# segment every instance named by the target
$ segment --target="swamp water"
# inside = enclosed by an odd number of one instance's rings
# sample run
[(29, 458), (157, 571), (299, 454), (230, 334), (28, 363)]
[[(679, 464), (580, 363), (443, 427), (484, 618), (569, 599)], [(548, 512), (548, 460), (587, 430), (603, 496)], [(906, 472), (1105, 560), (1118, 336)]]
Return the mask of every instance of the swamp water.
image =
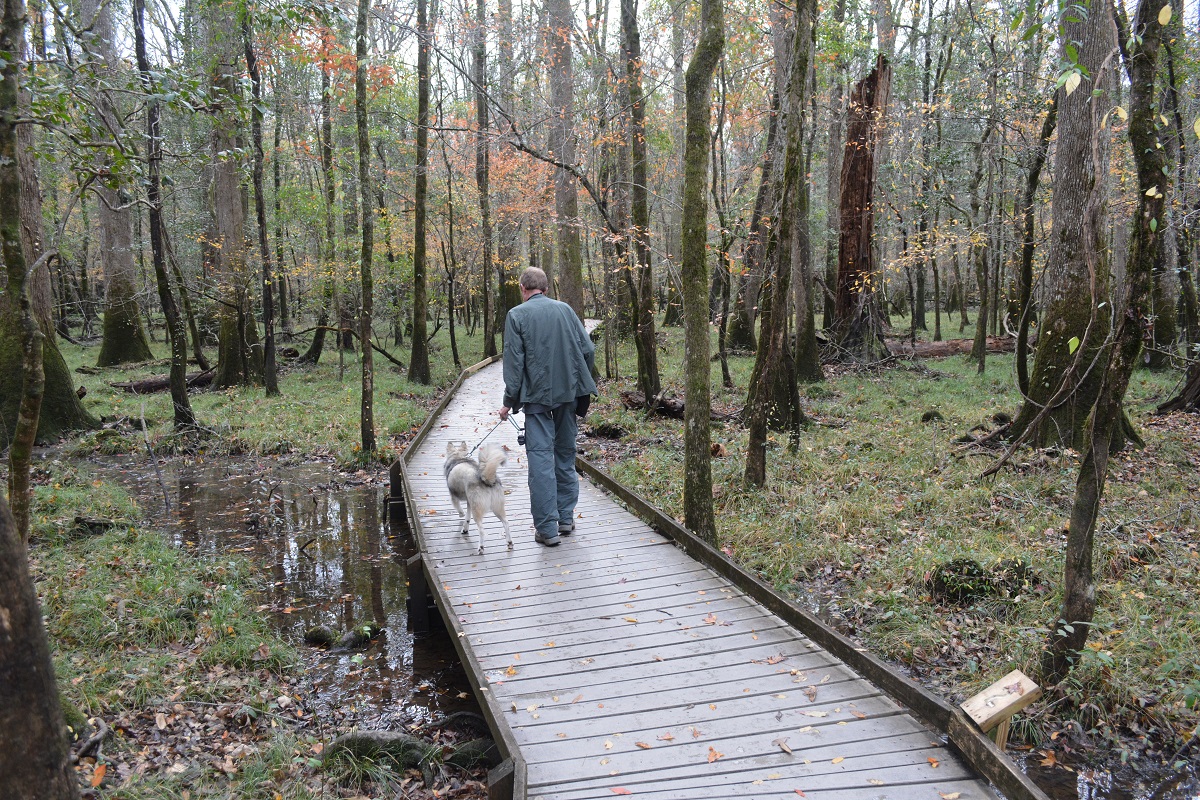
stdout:
[[(386, 488), (365, 473), (347, 477), (326, 464), (266, 459), (173, 460), (163, 463), (161, 477), (142, 455), (89, 459), (89, 470), (121, 485), (135, 497), (151, 525), (167, 534), (177, 546), (209, 559), (236, 552), (261, 569), (262, 593), (256, 597), (257, 608), (301, 654), (306, 702), (324, 726), (400, 730), (426, 723), (456, 711), (478, 710), (452, 644), (444, 636), (414, 637), (407, 627), (405, 560), (414, 553), (407, 530), (392, 530), (386, 515)], [(304, 644), (304, 633), (318, 624), (329, 627), (337, 637), (375, 621), (385, 630), (364, 648), (323, 650)], [(164, 513), (164, 486), (170, 502), (170, 513)]]

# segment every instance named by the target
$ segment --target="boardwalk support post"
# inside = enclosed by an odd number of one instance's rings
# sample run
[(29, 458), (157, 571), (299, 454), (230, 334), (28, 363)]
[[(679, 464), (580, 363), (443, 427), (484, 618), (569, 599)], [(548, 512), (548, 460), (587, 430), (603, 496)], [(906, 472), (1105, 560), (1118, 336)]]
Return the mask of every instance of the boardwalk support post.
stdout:
[(422, 556), (418, 554), (409, 558), (406, 563), (408, 586), (407, 606), (408, 618), (408, 627), (414, 636), (423, 636), (432, 633), (431, 609), (433, 601), (428, 585)]
[(510, 757), (489, 771), (487, 780), (488, 790), (488, 800), (514, 800), (514, 790), (515, 766), (513, 761)]
[(406, 519), (406, 505), (405, 500), (402, 462), (398, 460), (391, 465), (389, 472), (390, 484), (388, 507), (388, 520), (393, 525), (397, 525)]
[(987, 733), (992, 729), (996, 730), (995, 741), (998, 749), (1005, 750), (1012, 716), (1032, 703), (1042, 696), (1042, 688), (1019, 670), (1014, 670), (961, 704), (961, 708), (979, 727), (982, 732)]

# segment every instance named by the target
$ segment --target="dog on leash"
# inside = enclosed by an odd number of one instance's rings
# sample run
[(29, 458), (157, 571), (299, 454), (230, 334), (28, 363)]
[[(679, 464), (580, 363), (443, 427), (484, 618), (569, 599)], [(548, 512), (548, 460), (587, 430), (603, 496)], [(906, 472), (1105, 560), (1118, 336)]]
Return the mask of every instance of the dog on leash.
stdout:
[[(470, 520), (473, 516), (479, 531), (479, 544), (478, 553), (484, 553), (484, 538), (483, 517), (489, 511), (500, 520), (503, 526), (508, 549), (513, 549), (513, 543), (505, 511), (505, 498), (503, 485), (497, 473), (500, 466), (506, 463), (506, 454), (501, 446), (489, 444), (480, 448), (478, 461), (470, 457), (466, 441), (456, 445), (451, 441), (447, 446), (444, 467), (445, 478), (452, 502), (460, 517), (462, 535), (468, 536)], [(467, 505), (465, 515), (462, 506), (463, 502)]]

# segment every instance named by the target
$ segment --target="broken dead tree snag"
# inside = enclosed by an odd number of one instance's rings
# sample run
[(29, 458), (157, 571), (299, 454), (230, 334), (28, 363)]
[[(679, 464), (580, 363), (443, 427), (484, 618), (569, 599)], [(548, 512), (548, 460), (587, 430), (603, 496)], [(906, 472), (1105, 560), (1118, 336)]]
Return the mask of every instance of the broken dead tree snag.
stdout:
[[(136, 394), (146, 394), (164, 391), (170, 388), (170, 376), (155, 376), (148, 378), (132, 381), (109, 383), (111, 387), (121, 389)], [(187, 376), (186, 381), (188, 388), (202, 388), (211, 385), (215, 372), (215, 368), (205, 371), (191, 374)]]
[(849, 102), (847, 136), (841, 175), (839, 255), (833, 331), (843, 358), (875, 361), (889, 354), (882, 337), (883, 319), (876, 292), (879, 280), (873, 243), (876, 156), (882, 119), (886, 111), (891, 85), (891, 68), (885, 56), (880, 54), (871, 73), (856, 85)]

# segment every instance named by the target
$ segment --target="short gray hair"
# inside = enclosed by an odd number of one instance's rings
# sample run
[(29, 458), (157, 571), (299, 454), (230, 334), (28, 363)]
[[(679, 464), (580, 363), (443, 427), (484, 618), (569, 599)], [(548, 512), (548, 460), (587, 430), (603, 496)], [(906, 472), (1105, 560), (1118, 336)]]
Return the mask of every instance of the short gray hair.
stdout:
[(520, 285), (528, 291), (547, 291), (549, 287), (549, 282), (546, 274), (542, 269), (535, 267), (529, 267), (522, 272), (519, 281)]

